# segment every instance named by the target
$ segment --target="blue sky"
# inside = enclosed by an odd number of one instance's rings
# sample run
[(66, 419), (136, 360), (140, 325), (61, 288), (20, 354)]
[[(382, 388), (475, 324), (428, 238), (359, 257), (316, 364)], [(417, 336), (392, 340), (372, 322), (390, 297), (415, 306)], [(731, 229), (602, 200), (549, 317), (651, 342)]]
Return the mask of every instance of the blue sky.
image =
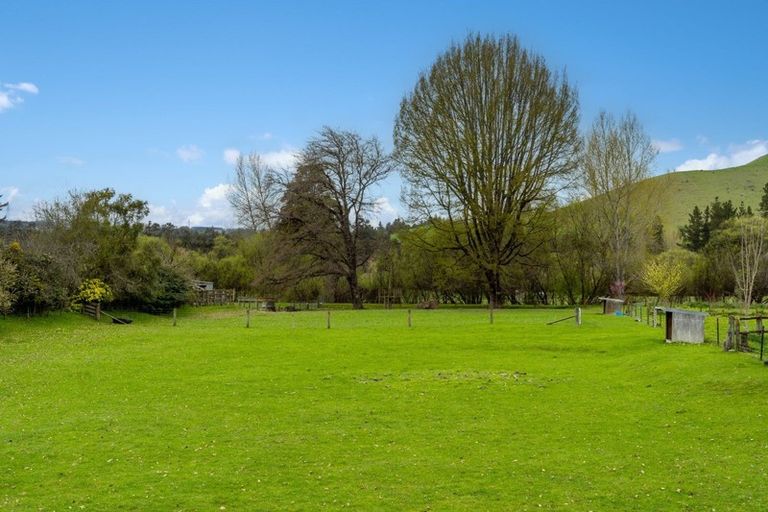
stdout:
[[(30, 218), (34, 202), (64, 195), (68, 189), (114, 188), (150, 201), (153, 220), (188, 225), (233, 225), (224, 197), (232, 172), (227, 159), (237, 151), (262, 153), (270, 162), (281, 164), (324, 124), (377, 136), (390, 148), (393, 121), (401, 98), (441, 51), (470, 32), (517, 34), (526, 46), (542, 54), (553, 68), (565, 69), (579, 89), (585, 129), (602, 108), (617, 113), (634, 110), (660, 149), (656, 172), (693, 168), (719, 168), (742, 163), (768, 152), (768, 45), (765, 31), (768, 2), (471, 2), (467, 1), (421, 2), (402, 2), (58, 2), (6, 2), (0, 24), (0, 191), (11, 203), (9, 218)], [(389, 220), (399, 211), (399, 180), (395, 176), (382, 186), (380, 219)]]

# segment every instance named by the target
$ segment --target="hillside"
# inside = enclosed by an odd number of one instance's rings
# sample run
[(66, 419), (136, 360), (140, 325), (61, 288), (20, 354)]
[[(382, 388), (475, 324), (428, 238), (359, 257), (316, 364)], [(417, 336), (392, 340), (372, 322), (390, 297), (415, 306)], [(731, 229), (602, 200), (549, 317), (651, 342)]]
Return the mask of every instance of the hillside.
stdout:
[(687, 222), (689, 213), (696, 204), (702, 208), (713, 201), (716, 196), (722, 201), (731, 200), (736, 207), (743, 201), (745, 205), (757, 210), (762, 194), (762, 190), (768, 179), (768, 154), (742, 166), (712, 171), (689, 171), (672, 173), (652, 178), (652, 181), (664, 180), (662, 203), (660, 214), (668, 238), (677, 236), (678, 228)]

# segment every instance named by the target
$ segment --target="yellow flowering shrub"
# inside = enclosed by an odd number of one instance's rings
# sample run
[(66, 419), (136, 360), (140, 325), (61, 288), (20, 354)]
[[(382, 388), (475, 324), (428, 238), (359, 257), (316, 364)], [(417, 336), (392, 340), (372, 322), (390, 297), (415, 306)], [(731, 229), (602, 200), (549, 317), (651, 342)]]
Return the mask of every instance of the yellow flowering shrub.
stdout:
[(110, 302), (113, 298), (113, 294), (111, 288), (101, 280), (96, 278), (83, 281), (77, 294), (76, 301), (80, 303), (97, 302)]

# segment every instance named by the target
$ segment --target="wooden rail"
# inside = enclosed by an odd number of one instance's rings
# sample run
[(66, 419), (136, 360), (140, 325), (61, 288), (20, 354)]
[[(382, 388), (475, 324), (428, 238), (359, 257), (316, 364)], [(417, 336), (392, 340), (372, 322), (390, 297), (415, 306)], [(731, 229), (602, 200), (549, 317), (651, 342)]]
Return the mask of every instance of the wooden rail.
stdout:
[(83, 303), (81, 306), (81, 313), (85, 315), (93, 318), (98, 321), (101, 315), (101, 308), (99, 303)]
[[(763, 317), (759, 316), (739, 317), (731, 315), (728, 318), (728, 327), (727, 336), (723, 348), (726, 351), (732, 350), (743, 351), (750, 351), (748, 338), (750, 334), (759, 334), (761, 338), (760, 341), (760, 359), (763, 360), (763, 353), (765, 333), (765, 327), (763, 323)], [(746, 321), (755, 320), (755, 329), (750, 329)], [(741, 321), (746, 322), (743, 328)]]
[(194, 306), (215, 305), (225, 305), (234, 303), (236, 298), (236, 291), (233, 289), (217, 289), (213, 290), (196, 290), (193, 304)]

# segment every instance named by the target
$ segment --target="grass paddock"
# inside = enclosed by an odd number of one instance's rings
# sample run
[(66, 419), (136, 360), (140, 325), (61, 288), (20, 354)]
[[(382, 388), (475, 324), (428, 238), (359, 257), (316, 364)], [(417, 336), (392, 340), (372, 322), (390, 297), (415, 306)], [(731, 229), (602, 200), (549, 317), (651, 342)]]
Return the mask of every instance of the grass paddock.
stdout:
[(99, 323), (76, 314), (53, 314), (45, 318), (0, 320), (0, 510), (12, 510), (424, 510), (768, 510), (768, 465), (768, 370), (753, 355), (724, 353), (714, 345), (663, 344), (663, 330), (586, 310), (581, 328), (568, 321), (549, 326), (546, 322), (571, 314), (566, 310), (500, 310), (490, 326), (487, 310), (413, 310), (413, 327), (409, 329), (405, 310), (332, 311), (332, 329), (326, 329), (326, 312), (253, 313), (247, 330), (243, 308), (183, 309), (174, 328), (170, 318), (131, 314), (136, 322), (126, 326)]

